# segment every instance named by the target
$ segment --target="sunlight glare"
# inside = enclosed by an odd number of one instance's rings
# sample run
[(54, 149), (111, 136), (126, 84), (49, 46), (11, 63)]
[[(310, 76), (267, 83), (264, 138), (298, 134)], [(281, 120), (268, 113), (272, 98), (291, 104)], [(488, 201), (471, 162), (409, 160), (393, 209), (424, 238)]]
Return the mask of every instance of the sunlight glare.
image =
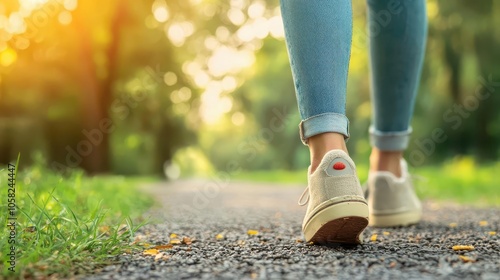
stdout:
[(167, 33), (167, 35), (170, 40), (174, 46), (180, 47), (184, 44), (186, 37), (186, 36), (183, 29), (180, 24), (173, 24), (168, 28)]
[(157, 21), (162, 23), (167, 21), (169, 17), (168, 11), (166, 7), (158, 7), (158, 8), (154, 10), (154, 16)]
[(209, 75), (204, 71), (202, 71), (200, 70), (194, 77), (194, 81), (197, 87), (202, 88), (206, 86), (209, 83), (210, 79)]
[(264, 18), (262, 17), (257, 19), (253, 22), (252, 27), (254, 29), (254, 33), (257, 38), (262, 39), (266, 38), (268, 36), (269, 32), (268, 25), (268, 21)]
[(72, 17), (71, 13), (67, 11), (64, 11), (60, 13), (58, 17), (58, 21), (63, 25), (69, 25), (72, 21)]
[(248, 14), (251, 19), (254, 19), (262, 17), (264, 14), (266, 9), (265, 4), (259, 1), (257, 1), (250, 5), (248, 9)]
[(77, 7), (77, 0), (64, 0), (64, 8), (69, 11), (72, 11), (76, 9)]
[(167, 72), (164, 76), (164, 81), (166, 85), (171, 86), (175, 85), (176, 84), (178, 79), (177, 80), (177, 75), (173, 72)]
[(216, 33), (215, 33), (218, 40), (222, 42), (225, 42), (230, 38), (231, 34), (229, 30), (224, 26), (219, 26), (216, 31)]
[(273, 17), (268, 20), (268, 26), (271, 36), (277, 39), (283, 39), (284, 37), (284, 29), (283, 22), (281, 16), (282, 15), (278, 15)]
[(241, 41), (245, 43), (248, 42), (252, 41), (255, 37), (254, 29), (249, 25), (244, 25), (238, 30), (236, 34), (238, 38)]
[(48, 2), (50, 0), (19, 0), (19, 3), (21, 7), (21, 10), (33, 10)]
[(238, 26), (242, 25), (245, 21), (246, 19), (244, 14), (240, 9), (232, 8), (228, 11), (227, 15), (229, 19), (234, 25)]
[(222, 87), (225, 91), (230, 92), (234, 91), (237, 87), (238, 85), (236, 80), (235, 77), (231, 76), (227, 76), (223, 78), (222, 83)]
[(162, 23), (167, 21), (169, 19), (170, 15), (168, 10), (166, 1), (164, 0), (156, 0), (153, 4), (152, 8), (153, 14), (155, 18), (157, 21)]
[(18, 34), (24, 32), (26, 29), (26, 25), (24, 21), (22, 16), (17, 12), (13, 12), (9, 17), (6, 30), (10, 33), (13, 34)]
[(243, 125), (245, 122), (245, 115), (243, 113), (239, 112), (236, 112), (232, 114), (231, 120), (234, 125), (239, 126)]
[(11, 48), (7, 48), (1, 52), (0, 55), (0, 65), (4, 67), (7, 67), (13, 64), (17, 59), (17, 55), (16, 51)]

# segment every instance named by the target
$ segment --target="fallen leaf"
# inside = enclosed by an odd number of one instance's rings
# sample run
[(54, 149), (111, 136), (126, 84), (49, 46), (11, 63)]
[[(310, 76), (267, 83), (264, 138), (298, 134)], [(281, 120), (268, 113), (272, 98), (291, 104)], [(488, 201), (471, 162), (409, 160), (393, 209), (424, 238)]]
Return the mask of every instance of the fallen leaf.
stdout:
[(459, 258), (464, 262), (474, 262), (477, 261), (466, 256), (460, 255), (459, 254)]
[(216, 237), (217, 240), (221, 240), (225, 238), (224, 237), (222, 234), (217, 234)]
[(168, 244), (164, 245), (158, 245), (153, 247), (153, 249), (161, 250), (162, 249), (169, 249), (173, 248), (173, 245), (171, 244)]
[(391, 268), (393, 268), (398, 264), (394, 261), (392, 261), (389, 266)]
[(177, 238), (177, 234), (173, 233), (171, 234), (170, 235), (171, 240), (172, 239)]
[(451, 248), (455, 251), (462, 250), (466, 250), (471, 251), (469, 250), (474, 250), (474, 246), (470, 245), (456, 245)]
[(309, 245), (314, 245), (314, 242), (311, 241), (306, 244), (308, 245), (311, 246)]
[(184, 244), (188, 245), (192, 244), (192, 242), (191, 238), (187, 237), (183, 237), (182, 242)]
[(490, 235), (494, 235), (497, 233), (495, 231), (491, 231), (487, 233)]
[(373, 234), (370, 239), (373, 243), (374, 242), (377, 240), (377, 234)]
[(248, 230), (247, 233), (249, 235), (257, 235), (259, 232), (256, 230)]
[(384, 231), (383, 234), (385, 236), (391, 235), (390, 234), (390, 232), (388, 232)]
[(453, 228), (457, 227), (458, 224), (454, 222), (453, 222), (449, 224), (449, 227)]
[(301, 239), (296, 239), (297, 244), (298, 243), (302, 243), (304, 241)]
[(253, 279), (257, 278), (258, 274), (254, 272), (252, 272), (250, 276), (251, 276), (251, 279)]
[(156, 261), (164, 256), (164, 253), (160, 253), (156, 255), (154, 259)]
[(160, 252), (156, 249), (148, 249), (144, 251), (143, 254), (146, 255), (156, 255)]
[(181, 240), (177, 239), (171, 239), (170, 242), (170, 244), (177, 245), (181, 244), (182, 243)]
[(144, 243), (140, 245), (144, 246), (143, 247), (147, 248), (153, 246), (153, 245), (148, 243)]
[(488, 224), (488, 222), (483, 220), (484, 221), (480, 221), (479, 224), (481, 227), (487, 226)]
[(238, 240), (237, 243), (239, 245), (244, 245), (245, 243), (246, 242), (242, 240)]

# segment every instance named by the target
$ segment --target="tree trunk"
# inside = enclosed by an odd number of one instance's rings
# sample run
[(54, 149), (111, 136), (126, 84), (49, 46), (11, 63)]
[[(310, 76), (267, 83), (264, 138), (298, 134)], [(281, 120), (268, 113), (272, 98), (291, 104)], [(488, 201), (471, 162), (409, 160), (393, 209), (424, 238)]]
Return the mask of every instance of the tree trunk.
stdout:
[(121, 24), (126, 6), (123, 1), (116, 1), (115, 13), (111, 23), (110, 31), (111, 35), (111, 41), (106, 53), (108, 60), (107, 76), (103, 81), (99, 81), (94, 63), (92, 42), (89, 29), (84, 20), (85, 14), (81, 14), (75, 13), (75, 21), (80, 37), (80, 56), (81, 60), (80, 65), (80, 78), (82, 90), (82, 121), (83, 125), (82, 136), (80, 143), (81, 147), (90, 143), (91, 145), (91, 152), (87, 152), (83, 149), (76, 151), (83, 157), (82, 167), (90, 173), (102, 173), (110, 171), (110, 131), (103, 129), (103, 124), (111, 122), (109, 111), (112, 102), (113, 90), (113, 84), (117, 76), (118, 52), (120, 41)]

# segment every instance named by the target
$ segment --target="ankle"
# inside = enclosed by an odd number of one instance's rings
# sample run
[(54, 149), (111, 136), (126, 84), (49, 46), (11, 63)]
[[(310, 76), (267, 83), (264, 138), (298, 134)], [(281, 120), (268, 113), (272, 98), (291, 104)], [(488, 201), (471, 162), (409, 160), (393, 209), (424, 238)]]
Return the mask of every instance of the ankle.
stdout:
[(337, 133), (333, 133), (324, 133), (313, 136), (308, 139), (308, 143), (310, 152), (311, 166), (310, 172), (313, 173), (319, 165), (321, 161), (326, 153), (332, 150), (342, 150), (348, 154), (347, 148), (345, 142), (344, 135)]
[(374, 147), (370, 156), (370, 172), (385, 171), (390, 172), (397, 177), (401, 177), (402, 173), (401, 166), (401, 160), (403, 156), (403, 151), (382, 151)]

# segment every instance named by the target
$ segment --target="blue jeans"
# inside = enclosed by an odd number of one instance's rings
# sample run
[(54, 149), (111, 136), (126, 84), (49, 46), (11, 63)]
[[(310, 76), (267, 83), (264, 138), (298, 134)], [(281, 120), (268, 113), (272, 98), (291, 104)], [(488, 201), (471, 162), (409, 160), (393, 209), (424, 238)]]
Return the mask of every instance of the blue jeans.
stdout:
[[(345, 114), (347, 77), (352, 38), (352, 13), (351, 0), (281, 0), (281, 8), (285, 31), (286, 40), (299, 108), (302, 119), (299, 127), (302, 141), (306, 144), (309, 137), (326, 132), (336, 132), (344, 135), (347, 141), (349, 137), (349, 121)], [(372, 146), (388, 151), (404, 150), (408, 145), (411, 128), (410, 124), (423, 61), (427, 34), (427, 21), (425, 0), (368, 0), (370, 44), (371, 90), (373, 109), (372, 124), (370, 128), (370, 138)]]

